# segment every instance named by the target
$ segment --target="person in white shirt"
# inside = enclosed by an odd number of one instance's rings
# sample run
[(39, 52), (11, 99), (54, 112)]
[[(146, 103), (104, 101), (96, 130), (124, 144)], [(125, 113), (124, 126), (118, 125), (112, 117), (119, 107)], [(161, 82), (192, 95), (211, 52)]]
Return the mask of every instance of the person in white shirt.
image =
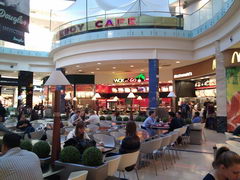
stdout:
[(3, 143), (2, 150), (3, 156), (0, 157), (0, 179), (3, 180), (42, 180), (43, 178), (42, 172), (40, 164), (40, 161), (38, 157), (35, 153), (25, 150), (23, 150), (19, 147), (21, 138), (19, 135), (15, 134), (5, 134), (3, 138)]
[(89, 119), (88, 119), (84, 122), (87, 122), (91, 124), (98, 124), (96, 125), (100, 124), (100, 120), (99, 116), (95, 114), (94, 110), (90, 110), (89, 114), (90, 112), (90, 115)]
[(81, 139), (90, 139), (86, 132), (85, 131), (85, 126), (84, 122), (80, 121), (81, 122), (78, 122), (75, 128), (74, 130), (73, 128), (72, 132), (71, 130), (67, 136), (67, 140), (72, 138), (77, 137)]

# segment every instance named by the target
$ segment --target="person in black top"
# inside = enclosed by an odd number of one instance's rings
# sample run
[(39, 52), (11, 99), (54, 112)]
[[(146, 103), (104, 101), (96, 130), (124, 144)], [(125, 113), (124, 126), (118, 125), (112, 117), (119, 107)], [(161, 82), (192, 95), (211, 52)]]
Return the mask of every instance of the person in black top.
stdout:
[(169, 112), (169, 118), (170, 122), (169, 127), (169, 132), (173, 131), (174, 129), (181, 128), (183, 126), (179, 119), (177, 118), (176, 117), (175, 113), (173, 112)]
[(0, 103), (0, 122), (4, 122), (5, 121), (6, 111), (1, 102)]
[(179, 121), (181, 125), (182, 126), (186, 125), (185, 124), (184, 120), (183, 120), (181, 112), (177, 112), (176, 115), (176, 116)]
[(28, 120), (26, 120), (25, 115), (22, 113), (20, 117), (20, 119), (17, 124), (16, 128), (19, 129), (24, 132), (24, 136), (26, 134), (28, 134), (28, 137), (31, 138), (30, 135), (30, 133), (35, 131), (35, 130), (32, 126)]
[(203, 179), (204, 180), (239, 180), (240, 176), (240, 156), (236, 153), (231, 151), (226, 147), (222, 147), (218, 149), (216, 153), (215, 159), (212, 164), (214, 170), (212, 173), (208, 173)]
[(233, 131), (233, 135), (239, 136), (240, 134), (240, 126), (239, 126)]
[(123, 154), (135, 152), (139, 150), (140, 148), (140, 139), (137, 135), (136, 126), (135, 122), (131, 121), (127, 123), (126, 128), (126, 135), (124, 139), (122, 141), (119, 151), (120, 154)]

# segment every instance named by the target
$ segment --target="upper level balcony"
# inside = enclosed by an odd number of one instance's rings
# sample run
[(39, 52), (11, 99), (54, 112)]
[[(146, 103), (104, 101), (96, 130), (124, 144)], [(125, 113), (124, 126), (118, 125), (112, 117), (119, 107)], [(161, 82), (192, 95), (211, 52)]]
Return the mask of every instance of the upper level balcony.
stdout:
[[(26, 36), (26, 42), (25, 46), (17, 45), (3, 41), (0, 42), (0, 53), (19, 54), (18, 50), (28, 50), (32, 51), (31, 56), (46, 56), (46, 52), (51, 52), (53, 49), (74, 43), (101, 39), (137, 37), (140, 36), (157, 37), (193, 38), (203, 33), (215, 25), (226, 14), (233, 4), (235, 0), (172, 0), (168, 5), (168, 0), (164, 1), (148, 0), (122, 0), (114, 4), (107, 0), (102, 1), (96, 0), (78, 0), (63, 11), (54, 11), (50, 9), (43, 11), (37, 11), (31, 10), (31, 15), (30, 32)], [(22, 51), (22, 55), (28, 55), (28, 51)], [(17, 49), (13, 51), (12, 48)]]

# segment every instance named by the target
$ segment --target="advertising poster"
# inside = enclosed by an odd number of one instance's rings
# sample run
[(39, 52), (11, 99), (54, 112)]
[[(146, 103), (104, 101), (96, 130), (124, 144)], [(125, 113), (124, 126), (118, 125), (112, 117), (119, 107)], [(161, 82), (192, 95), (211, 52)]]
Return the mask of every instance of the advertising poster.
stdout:
[(18, 44), (23, 45), (25, 44), (24, 33), (30, 31), (28, 30), (29, 20), (29, 0), (0, 0), (0, 39), (6, 41)]
[(227, 117), (228, 127), (228, 131), (233, 131), (239, 124), (240, 126), (240, 67), (230, 67), (226, 69), (227, 81)]

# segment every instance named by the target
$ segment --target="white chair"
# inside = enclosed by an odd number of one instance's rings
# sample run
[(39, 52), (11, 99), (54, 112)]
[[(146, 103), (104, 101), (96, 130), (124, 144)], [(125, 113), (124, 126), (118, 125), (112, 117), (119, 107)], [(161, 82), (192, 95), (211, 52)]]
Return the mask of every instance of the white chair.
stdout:
[[(37, 140), (41, 139), (44, 134), (44, 130), (40, 130), (42, 131), (37, 131), (30, 133), (31, 139), (39, 139)], [(26, 136), (25, 135), (25, 137), (26, 137)]]
[(86, 180), (88, 172), (89, 171), (84, 170), (82, 171), (78, 171), (72, 172), (69, 176), (68, 180)]
[[(118, 168), (119, 174), (119, 178), (120, 176), (120, 172), (123, 172), (124, 176), (125, 179), (125, 168), (131, 166), (136, 165), (138, 159), (139, 153), (139, 151), (136, 151), (136, 152), (124, 154), (121, 155), (121, 157)], [(136, 168), (134, 168), (137, 176), (137, 179), (139, 180), (138, 173)]]
[(94, 134), (93, 136), (95, 141), (98, 143), (103, 143), (105, 147), (115, 147), (115, 142), (114, 137), (104, 134)]
[(46, 131), (47, 139), (48, 143), (49, 141), (49, 144), (52, 144), (53, 132), (53, 130), (48, 130)]
[(157, 168), (155, 160), (156, 162), (156, 153), (160, 147), (162, 142), (162, 138), (158, 138), (156, 139), (145, 142), (141, 144), (140, 151), (141, 155), (145, 154), (147, 156), (145, 156), (148, 160), (149, 155), (150, 156), (153, 158), (153, 162), (155, 170), (156, 175), (157, 177)]
[(108, 176), (114, 176), (114, 175), (118, 168), (121, 157), (121, 155), (117, 155), (115, 156), (107, 157), (106, 156), (105, 161), (108, 165)]
[(110, 122), (104, 121), (105, 122), (100, 122), (100, 126), (103, 127), (111, 127), (111, 120)]
[(233, 134), (231, 133), (225, 132), (226, 141), (227, 140), (228, 140), (232, 138), (233, 136)]
[(165, 155), (167, 149), (168, 151), (168, 153), (170, 158), (171, 164), (173, 164), (172, 162), (172, 158), (170, 152), (168, 148), (168, 144), (169, 145), (172, 138), (172, 135), (167, 135), (163, 137), (162, 136), (162, 141), (161, 145), (159, 149), (160, 152), (162, 152), (161, 155), (162, 155), (162, 159), (163, 169), (164, 170), (168, 168), (167, 162), (168, 162)]

